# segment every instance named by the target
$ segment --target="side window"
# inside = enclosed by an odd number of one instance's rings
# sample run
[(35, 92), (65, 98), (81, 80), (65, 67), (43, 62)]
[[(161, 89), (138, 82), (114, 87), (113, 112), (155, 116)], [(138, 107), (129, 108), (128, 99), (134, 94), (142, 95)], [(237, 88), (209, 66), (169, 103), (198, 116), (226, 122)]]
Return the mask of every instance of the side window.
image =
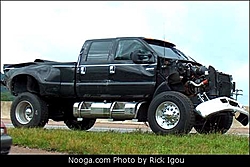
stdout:
[(115, 60), (131, 60), (131, 53), (135, 51), (135, 50), (139, 50), (144, 51), (148, 50), (147, 48), (138, 41), (137, 40), (133, 40), (129, 39), (131, 40), (123, 40), (119, 41), (117, 50), (115, 56)]
[(97, 42), (93, 42), (91, 45), (87, 55), (87, 61), (97, 61), (104, 60), (104, 61), (108, 59), (109, 52), (111, 48), (112, 44), (112, 41), (95, 41)]

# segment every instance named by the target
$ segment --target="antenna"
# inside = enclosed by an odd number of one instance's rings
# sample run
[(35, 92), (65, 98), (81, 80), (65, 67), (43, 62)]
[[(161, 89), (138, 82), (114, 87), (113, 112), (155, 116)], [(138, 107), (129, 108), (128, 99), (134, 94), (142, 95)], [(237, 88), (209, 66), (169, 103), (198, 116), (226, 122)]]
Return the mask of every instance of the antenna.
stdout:
[(164, 53), (164, 58), (165, 56), (165, 22), (163, 22), (163, 40), (164, 38), (163, 45), (164, 45), (163, 49)]
[(163, 38), (165, 42), (165, 22), (163, 22)]

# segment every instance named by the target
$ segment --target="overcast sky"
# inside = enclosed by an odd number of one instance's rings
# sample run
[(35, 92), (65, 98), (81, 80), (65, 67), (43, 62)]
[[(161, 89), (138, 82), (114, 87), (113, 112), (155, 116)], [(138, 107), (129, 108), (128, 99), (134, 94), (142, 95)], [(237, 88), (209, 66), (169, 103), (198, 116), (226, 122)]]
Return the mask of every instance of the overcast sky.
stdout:
[(76, 61), (81, 47), (86, 39), (126, 36), (141, 36), (153, 38), (164, 39), (176, 44), (179, 49), (199, 62), (207, 66), (212, 65), (219, 71), (226, 73), (232, 74), (233, 79), (236, 83), (236, 89), (243, 89), (243, 96), (238, 96), (238, 101), (245, 105), (249, 105), (249, 1), (190, 1), (140, 1), (136, 2), (130, 1), (123, 2), (115, 1), (52, 1), (1, 1), (1, 72), (3, 64), (21, 63), (22, 62), (33, 61), (37, 58), (58, 61)]

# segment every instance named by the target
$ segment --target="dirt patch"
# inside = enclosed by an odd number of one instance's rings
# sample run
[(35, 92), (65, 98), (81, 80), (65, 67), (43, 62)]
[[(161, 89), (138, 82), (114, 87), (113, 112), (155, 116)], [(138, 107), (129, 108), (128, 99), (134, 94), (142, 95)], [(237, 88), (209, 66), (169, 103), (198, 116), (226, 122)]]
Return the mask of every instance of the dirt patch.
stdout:
[(34, 155), (38, 155), (40, 154), (45, 155), (43, 154), (50, 155), (64, 155), (68, 153), (66, 153), (56, 152), (43, 150), (41, 149), (37, 149), (25, 147), (15, 146), (13, 145), (11, 148), (9, 155), (32, 155), (30, 154)]

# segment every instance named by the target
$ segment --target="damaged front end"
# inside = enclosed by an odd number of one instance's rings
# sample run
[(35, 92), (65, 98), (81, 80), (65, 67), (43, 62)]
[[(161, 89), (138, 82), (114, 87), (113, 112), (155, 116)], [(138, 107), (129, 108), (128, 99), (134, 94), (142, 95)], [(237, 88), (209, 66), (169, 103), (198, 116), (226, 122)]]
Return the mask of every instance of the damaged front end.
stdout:
[(196, 95), (201, 103), (196, 106), (195, 110), (198, 115), (205, 119), (210, 119), (224, 113), (230, 113), (230, 115), (235, 116), (235, 119), (245, 126), (248, 125), (249, 121), (249, 113), (244, 106), (232, 98), (233, 93), (235, 90), (235, 84), (232, 80), (232, 76), (227, 74), (222, 73), (217, 71), (211, 66), (209, 66), (208, 71), (207, 80), (208, 78), (208, 91), (206, 92), (200, 92)]
[(243, 125), (246, 126), (249, 122), (249, 113), (243, 105), (238, 102), (233, 98), (233, 94), (235, 91), (235, 84), (232, 80), (232, 76), (218, 71), (213, 68), (215, 67), (209, 66), (208, 68), (196, 62), (181, 61), (171, 60), (165, 60), (163, 61), (166, 65), (161, 67), (165, 70), (164, 76), (168, 77), (167, 78), (167, 83), (171, 90), (179, 91), (183, 93), (189, 97), (192, 101), (194, 105), (195, 109), (196, 121), (194, 126), (197, 131), (202, 132), (209, 132), (213, 131), (226, 133), (225, 132), (229, 129), (233, 122), (233, 117)]

